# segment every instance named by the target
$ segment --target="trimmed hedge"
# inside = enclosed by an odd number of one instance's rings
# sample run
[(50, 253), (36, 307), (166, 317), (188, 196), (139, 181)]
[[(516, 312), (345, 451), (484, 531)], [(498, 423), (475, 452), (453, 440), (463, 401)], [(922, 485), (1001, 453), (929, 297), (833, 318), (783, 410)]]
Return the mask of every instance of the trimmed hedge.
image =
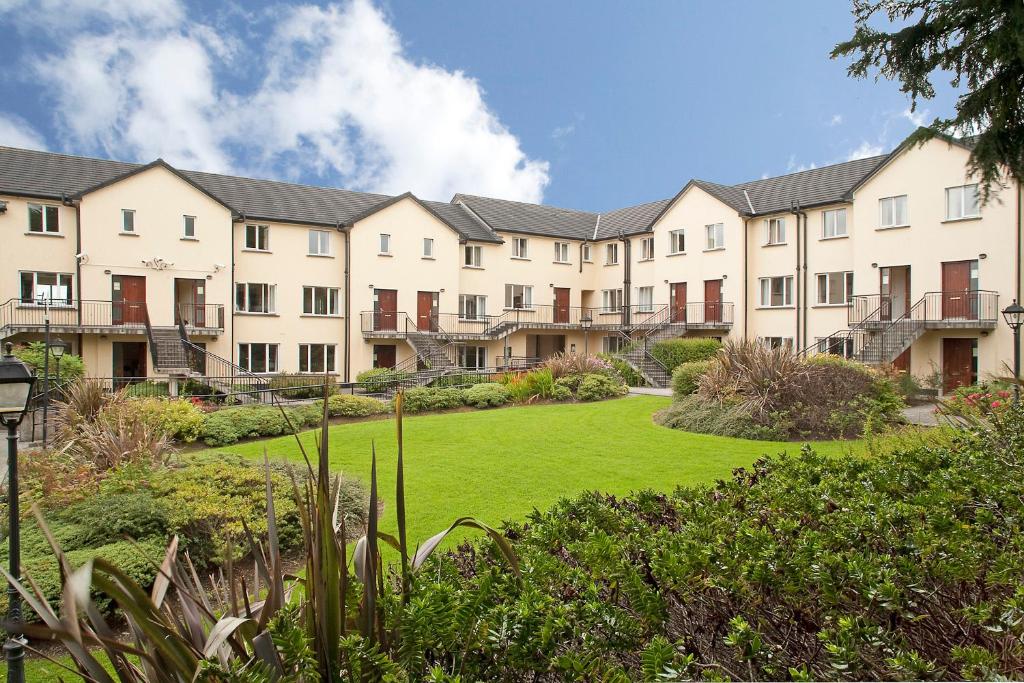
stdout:
[(496, 407), (509, 403), (512, 397), (508, 389), (500, 383), (487, 383), (475, 385), (465, 390), (464, 395), (467, 404), (478, 408)]
[(359, 373), (356, 377), (356, 382), (361, 383), (366, 392), (371, 393), (382, 393), (394, 385), (401, 380), (407, 377), (408, 373), (403, 372), (388, 368), (374, 368)]
[(465, 390), (455, 388), (439, 387), (418, 387), (404, 391), (404, 412), (412, 413), (445, 410), (461, 407), (466, 404)]
[(668, 372), (672, 373), (675, 368), (684, 363), (711, 359), (722, 347), (722, 343), (716, 339), (708, 338), (680, 338), (658, 342), (653, 345), (650, 350), (651, 355), (664, 365)]
[[(344, 394), (337, 394), (329, 397), (327, 401), (329, 417), (363, 417), (381, 414), (389, 412), (389, 404), (370, 397)], [(315, 404), (319, 407), (323, 405), (321, 400)]]
[[(250, 438), (279, 436), (291, 432), (287, 421), (279, 408), (275, 406), (254, 405), (223, 409), (207, 414), (200, 436), (207, 445), (216, 447), (233, 444), (242, 439)], [(296, 429), (319, 424), (321, 417), (321, 408), (316, 404), (285, 409), (288, 418)]]
[(697, 379), (711, 368), (713, 361), (709, 360), (701, 360), (699, 361), (691, 361), (682, 363), (675, 368), (672, 373), (672, 383), (673, 395), (677, 398), (681, 398), (689, 395), (695, 392), (698, 388)]

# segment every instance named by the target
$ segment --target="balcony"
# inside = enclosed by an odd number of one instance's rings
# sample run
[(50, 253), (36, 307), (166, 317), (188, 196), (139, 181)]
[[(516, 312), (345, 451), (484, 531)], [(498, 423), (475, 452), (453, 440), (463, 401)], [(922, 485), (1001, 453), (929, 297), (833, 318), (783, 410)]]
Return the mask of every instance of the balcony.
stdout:
[(986, 290), (929, 291), (908, 307), (906, 302), (892, 296), (876, 294), (853, 296), (849, 307), (848, 320), (851, 327), (868, 330), (884, 329), (900, 319), (920, 323), (924, 329), (964, 329), (977, 330), (994, 329), (997, 325), (1000, 314), (997, 292)]
[[(145, 334), (149, 318), (149, 311), (146, 302), (130, 302), (102, 300), (86, 300), (74, 301), (70, 304), (63, 302), (52, 302), (48, 307), (42, 304), (24, 302), (19, 299), (12, 299), (0, 305), (0, 338), (20, 333), (36, 333), (44, 331), (48, 315), (51, 333), (76, 334), (80, 333), (103, 334)], [(220, 334), (224, 329), (224, 310), (221, 304), (178, 304), (174, 321), (168, 321), (162, 326), (170, 327), (181, 321), (189, 332), (198, 335)], [(152, 321), (158, 326), (165, 321)]]

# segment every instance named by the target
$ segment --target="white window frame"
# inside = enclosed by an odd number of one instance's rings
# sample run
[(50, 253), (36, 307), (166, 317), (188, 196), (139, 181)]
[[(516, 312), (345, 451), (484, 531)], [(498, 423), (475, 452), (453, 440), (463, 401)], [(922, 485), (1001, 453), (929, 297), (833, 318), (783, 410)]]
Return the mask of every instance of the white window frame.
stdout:
[(764, 336), (757, 339), (764, 345), (769, 348), (792, 348), (793, 344), (793, 338), (781, 336)]
[(774, 246), (787, 244), (786, 225), (785, 217), (764, 218), (764, 246)]
[[(57, 205), (38, 203), (28, 203), (27, 207), (28, 213), (28, 221), (26, 233), (34, 234), (60, 234), (60, 209)], [(37, 210), (40, 215), (40, 229), (36, 230), (32, 229), (32, 215), (33, 209)]]
[[(235, 284), (235, 312), (239, 313), (271, 315), (276, 313), (276, 284), (266, 283), (260, 283), (240, 282)], [(264, 307), (266, 310), (251, 311), (252, 305), (251, 287), (256, 287), (263, 288), (262, 296), (265, 303)], [(240, 288), (243, 293), (241, 297), (239, 296)], [(240, 307), (240, 297), (243, 305)]]
[(264, 224), (246, 224), (245, 231), (244, 249), (248, 251), (270, 252), (269, 239), (269, 226)]
[(423, 238), (423, 251), (422, 258), (427, 259), (434, 259), (434, 238)]
[[(337, 344), (329, 343), (299, 343), (298, 373), (310, 374), (337, 373)], [(314, 355), (317, 351), (320, 354), (323, 368), (319, 369), (313, 369), (314, 361)]]
[(331, 232), (326, 230), (310, 229), (307, 234), (307, 255), (312, 256), (326, 257), (331, 256)]
[[(238, 365), (245, 370), (257, 374), (272, 374), (278, 372), (280, 357), (280, 345), (276, 343), (249, 342), (237, 344), (238, 361)], [(252, 362), (253, 356), (252, 352), (254, 347), (263, 347), (266, 366), (264, 370), (256, 370), (252, 369)]]
[[(462, 320), (468, 320), (472, 321), (481, 320), (485, 320), (487, 316), (486, 311), (486, 303), (487, 297), (483, 295), (460, 294), (459, 299), (459, 318)], [(467, 312), (472, 308), (472, 316)]]
[(846, 208), (837, 208), (822, 211), (822, 226), (821, 239), (836, 239), (848, 236), (848, 225)]
[[(527, 285), (506, 283), (505, 288), (505, 308), (511, 310), (528, 310), (533, 309), (533, 301), (532, 297), (533, 285)], [(519, 306), (514, 306), (517, 293), (521, 299), (523, 305)]]
[(126, 234), (136, 234), (135, 227), (135, 217), (136, 211), (133, 209), (121, 209), (121, 233)]
[[(759, 277), (760, 303), (760, 308), (788, 308), (793, 306), (793, 275), (786, 275), (784, 276)], [(774, 304), (771, 302), (773, 294), (774, 286), (775, 281), (782, 281), (782, 303)]]
[(570, 244), (567, 242), (556, 241), (554, 244), (554, 263), (569, 264), (570, 262)]
[(641, 256), (640, 261), (650, 261), (654, 259), (654, 251), (655, 243), (654, 237), (646, 237), (641, 239)]
[(724, 223), (705, 224), (705, 251), (710, 251), (725, 249), (724, 238)]
[(471, 268), (482, 268), (482, 247), (478, 245), (465, 245), (464, 254), (464, 266)]
[(458, 358), (460, 367), (474, 369), (485, 369), (487, 366), (487, 346), (466, 345), (458, 347)]
[[(339, 316), (341, 307), (340, 294), (340, 288), (324, 286), (303, 286), (303, 298), (302, 303), (303, 315), (326, 317)], [(317, 312), (318, 294), (322, 300), (326, 312)]]
[[(945, 195), (946, 207), (945, 212), (947, 221), (968, 219), (980, 217), (980, 199), (977, 183), (972, 183), (959, 186), (949, 187), (945, 188)], [(950, 197), (959, 196), (959, 204), (960, 210), (959, 215), (951, 215), (950, 210)], [(967, 208), (968, 188), (973, 195), (974, 213), (968, 213)]]
[(602, 290), (602, 304), (601, 313), (617, 313), (622, 310), (623, 300), (623, 292), (621, 288), (607, 289)]
[(620, 335), (610, 335), (602, 337), (602, 352), (608, 354), (618, 353), (627, 343), (626, 339)]
[(581, 249), (582, 257), (582, 261), (586, 263), (592, 263), (592, 245), (589, 243), (583, 243)]
[[(48, 300), (51, 306), (74, 306), (74, 274), (48, 271), (19, 271), (18, 293), (19, 297), (19, 306), (29, 306), (42, 305)], [(24, 295), (25, 276), (31, 276), (31, 297), (27, 299)], [(39, 284), (40, 276), (53, 277), (55, 284)]]
[(637, 310), (641, 312), (653, 312), (654, 308), (654, 286), (642, 286), (636, 288), (636, 302)]
[(619, 264), (619, 256), (618, 243), (614, 242), (606, 244), (606, 256), (605, 265), (611, 266)]
[[(182, 235), (183, 235), (182, 239), (191, 240), (196, 240), (196, 216), (195, 215), (183, 215), (183, 222), (182, 227), (183, 231)], [(190, 232), (190, 226), (191, 228), (191, 235)]]
[(513, 240), (513, 258), (520, 259), (529, 259), (529, 239), (524, 237), (515, 237)]
[(391, 248), (391, 234), (387, 233), (379, 233), (378, 249), (379, 247), (378, 255), (384, 256), (388, 256), (392, 255)]
[[(817, 291), (816, 306), (846, 306), (851, 303), (853, 294), (853, 271), (833, 271), (816, 274)], [(838, 301), (831, 300), (835, 294), (833, 285), (835, 279), (839, 279), (842, 283)]]
[(669, 232), (669, 238), (670, 242), (669, 251), (669, 255), (686, 254), (686, 246), (685, 242), (686, 238), (686, 229), (677, 229)]
[[(904, 194), (885, 197), (879, 199), (879, 229), (906, 227), (910, 225), (909, 216), (909, 206), (908, 195)], [(899, 221), (898, 208), (902, 205), (903, 221)], [(886, 213), (890, 214), (887, 221)]]

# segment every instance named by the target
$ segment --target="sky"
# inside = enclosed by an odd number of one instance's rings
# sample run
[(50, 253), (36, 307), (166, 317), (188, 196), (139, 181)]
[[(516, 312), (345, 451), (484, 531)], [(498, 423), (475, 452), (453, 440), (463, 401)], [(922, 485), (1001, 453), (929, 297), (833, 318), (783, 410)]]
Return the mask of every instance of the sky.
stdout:
[(828, 59), (832, 46), (853, 34), (850, 4), (842, 0), (559, 1), (479, 2), (444, 0), (341, 0), (337, 2), (209, 2), (202, 0), (0, 0), (0, 144), (139, 162), (161, 158), (178, 167), (393, 194), (411, 191), (421, 198), (448, 201), (457, 191), (601, 212), (672, 196), (692, 177), (732, 184), (889, 151), (918, 125), (952, 113), (956, 95), (946, 83), (937, 82), (938, 96), (912, 112), (897, 83), (848, 78), (845, 62)]

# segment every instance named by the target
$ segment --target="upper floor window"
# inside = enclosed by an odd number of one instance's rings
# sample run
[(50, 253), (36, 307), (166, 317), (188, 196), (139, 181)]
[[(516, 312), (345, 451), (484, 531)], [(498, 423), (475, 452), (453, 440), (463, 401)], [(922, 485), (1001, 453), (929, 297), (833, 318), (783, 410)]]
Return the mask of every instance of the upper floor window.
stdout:
[(434, 238), (423, 238), (423, 258), (434, 258)]
[(644, 261), (652, 260), (654, 257), (654, 237), (646, 237), (641, 240), (641, 260)]
[(308, 255), (317, 256), (328, 256), (331, 254), (330, 243), (331, 232), (322, 230), (308, 230)]
[(977, 184), (970, 184), (961, 186), (946, 188), (946, 220), (953, 220), (980, 216), (980, 209)]
[(307, 315), (339, 315), (340, 309), (340, 289), (336, 288), (316, 286), (304, 286), (303, 291), (303, 313)]
[(775, 277), (760, 278), (760, 306), (765, 307), (785, 307), (793, 305), (793, 276), (779, 276)]
[(845, 207), (840, 209), (828, 210), (822, 212), (822, 237), (826, 239), (847, 236), (847, 213)]
[(554, 261), (558, 263), (569, 263), (569, 254), (570, 246), (568, 242), (554, 242)]
[(265, 225), (245, 225), (245, 249), (249, 250), (264, 251), (269, 251), (269, 226)]
[(336, 372), (336, 344), (318, 344), (299, 344), (299, 372), (306, 373)]
[(607, 289), (602, 291), (602, 312), (610, 313), (620, 311), (622, 307), (622, 302), (623, 298), (622, 289)]
[(638, 287), (636, 291), (637, 295), (637, 310), (644, 312), (649, 312), (653, 311), (654, 286), (647, 286), (645, 287)]
[(384, 255), (391, 255), (391, 234), (381, 233), (379, 236), (379, 254)]
[(606, 245), (606, 265), (614, 265), (618, 264), (618, 243), (613, 242)]
[(706, 250), (724, 249), (724, 225), (720, 223), (705, 225), (706, 239)]
[(584, 243), (581, 248), (582, 258), (583, 262), (592, 262), (592, 245), (589, 243)]
[(529, 244), (529, 239), (517, 237), (513, 239), (513, 257), (525, 259), (528, 258)]
[(853, 272), (845, 271), (841, 272), (821, 273), (817, 275), (817, 284), (818, 292), (817, 303), (823, 305), (843, 305), (848, 303), (852, 300), (853, 292)]
[(765, 229), (765, 245), (778, 245), (786, 243), (786, 228), (785, 217), (772, 218), (765, 219), (764, 223)]
[(72, 286), (73, 278), (71, 274), (46, 272), (32, 272), (24, 271), (20, 274), (20, 303), (25, 304), (40, 304), (44, 302), (61, 305), (73, 305), (73, 295)]
[(40, 233), (59, 233), (59, 207), (52, 205), (46, 205), (30, 203), (28, 207), (29, 232)]
[(899, 227), (909, 225), (908, 208), (908, 195), (900, 195), (879, 199), (879, 206), (880, 213), (879, 218), (879, 228)]
[(478, 295), (460, 295), (459, 300), (459, 317), (466, 320), (474, 320), (481, 319), (486, 317), (486, 296)]
[(239, 312), (254, 313), (274, 313), (276, 309), (276, 285), (264, 283), (236, 283), (235, 302), (235, 310)]
[(121, 232), (126, 233), (135, 233), (135, 211), (130, 209), (122, 209), (121, 213), (122, 219)]
[(678, 254), (685, 253), (686, 248), (685, 243), (685, 229), (677, 229), (679, 230), (674, 230), (669, 233), (670, 245), (669, 250), (670, 254)]
[(482, 259), (482, 248), (477, 245), (466, 245), (464, 252), (464, 265), (468, 267), (473, 267), (477, 268), (481, 267)]
[(195, 228), (196, 226), (196, 216), (184, 215), (183, 218), (183, 238), (188, 239), (196, 239), (196, 234)]
[(238, 365), (248, 371), (255, 373), (272, 373), (278, 371), (278, 355), (279, 345), (267, 343), (239, 343), (238, 348)]
[(527, 285), (509, 284), (505, 284), (505, 307), (515, 309), (532, 308), (532, 286)]

